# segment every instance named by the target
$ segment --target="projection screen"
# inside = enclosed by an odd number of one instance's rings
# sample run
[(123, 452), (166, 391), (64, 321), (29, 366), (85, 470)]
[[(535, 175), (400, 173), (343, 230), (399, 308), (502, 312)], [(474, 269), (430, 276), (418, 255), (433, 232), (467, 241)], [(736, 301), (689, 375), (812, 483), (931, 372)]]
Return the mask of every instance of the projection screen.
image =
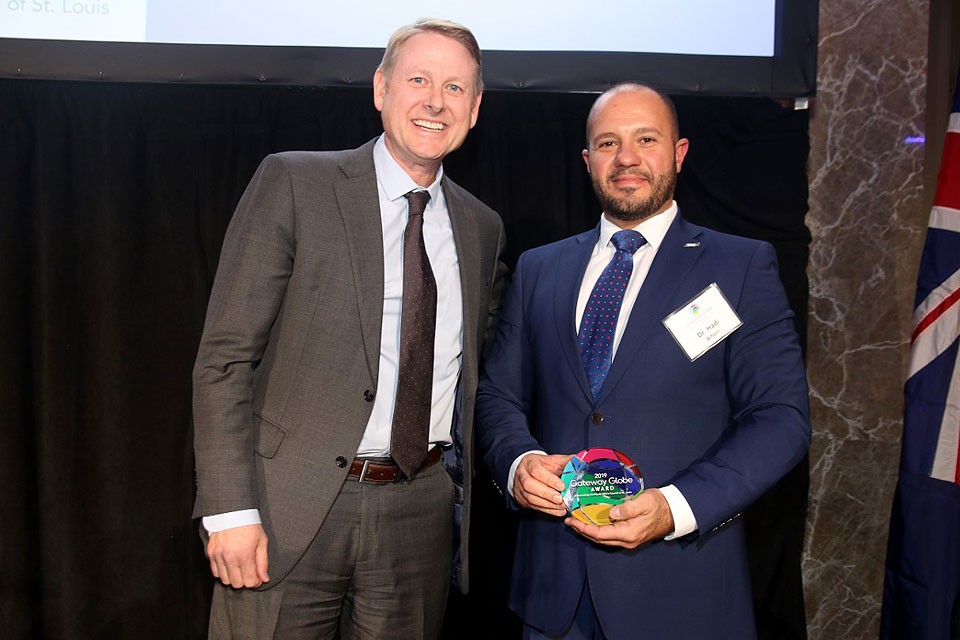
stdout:
[(815, 87), (817, 0), (553, 0), (464, 0), (396, 2), (381, 0), (322, 2), (303, 0), (245, 0), (196, 2), (184, 0), (0, 0), (0, 76), (86, 80), (212, 83), (218, 84), (257, 83), (304, 85), (369, 84), (387, 38), (396, 27), (428, 15), (452, 19), (471, 27), (484, 51), (484, 75), (488, 88), (560, 91), (598, 91), (620, 80), (639, 79), (675, 93), (793, 97), (813, 95)]

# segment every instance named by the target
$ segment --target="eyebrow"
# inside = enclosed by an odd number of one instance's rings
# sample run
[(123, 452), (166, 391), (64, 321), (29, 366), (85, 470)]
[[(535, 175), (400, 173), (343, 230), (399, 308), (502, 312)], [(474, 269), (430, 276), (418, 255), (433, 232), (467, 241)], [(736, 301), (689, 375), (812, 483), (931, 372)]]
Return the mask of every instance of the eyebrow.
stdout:
[(455, 83), (464, 87), (468, 86), (472, 86), (470, 78), (466, 77), (456, 76), (452, 76), (445, 79), (443, 83)]
[[(416, 67), (407, 72), (411, 75), (420, 77), (433, 76), (435, 73), (425, 68)], [(451, 76), (442, 80), (443, 83), (455, 82), (456, 84), (467, 85), (471, 80), (458, 76)]]
[[(631, 135), (637, 135), (653, 133), (661, 136), (665, 134), (658, 128), (650, 126), (646, 126), (644, 127), (640, 127), (632, 131), (631, 130)], [(595, 135), (591, 139), (591, 143), (594, 143), (599, 140), (607, 138), (619, 138), (621, 137), (619, 133), (614, 131), (605, 131)]]

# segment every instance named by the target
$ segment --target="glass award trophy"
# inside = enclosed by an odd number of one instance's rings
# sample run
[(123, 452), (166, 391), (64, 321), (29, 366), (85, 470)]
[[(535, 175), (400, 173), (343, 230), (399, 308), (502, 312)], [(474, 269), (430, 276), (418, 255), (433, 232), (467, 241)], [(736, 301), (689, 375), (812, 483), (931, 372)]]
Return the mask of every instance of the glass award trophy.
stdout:
[(577, 453), (564, 468), (561, 478), (565, 485), (562, 496), (567, 509), (572, 516), (585, 523), (599, 525), (612, 524), (608, 513), (612, 507), (637, 496), (642, 492), (644, 487), (642, 477), (633, 461), (623, 453), (609, 448), (590, 448)]

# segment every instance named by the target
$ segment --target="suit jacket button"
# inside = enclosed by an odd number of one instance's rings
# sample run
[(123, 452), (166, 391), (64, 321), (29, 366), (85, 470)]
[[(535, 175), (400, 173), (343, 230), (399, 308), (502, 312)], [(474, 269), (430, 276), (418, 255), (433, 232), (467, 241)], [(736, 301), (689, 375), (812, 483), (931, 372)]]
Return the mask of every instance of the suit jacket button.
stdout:
[(597, 412), (593, 412), (591, 416), (591, 421), (594, 425), (598, 425), (602, 424), (604, 417), (601, 413)]
[(364, 391), (363, 396), (365, 400), (365, 401), (370, 402), (374, 401), (375, 395), (370, 389)]
[(335, 461), (337, 466), (340, 468), (343, 468), (347, 466), (347, 460), (346, 458), (342, 456), (338, 456)]

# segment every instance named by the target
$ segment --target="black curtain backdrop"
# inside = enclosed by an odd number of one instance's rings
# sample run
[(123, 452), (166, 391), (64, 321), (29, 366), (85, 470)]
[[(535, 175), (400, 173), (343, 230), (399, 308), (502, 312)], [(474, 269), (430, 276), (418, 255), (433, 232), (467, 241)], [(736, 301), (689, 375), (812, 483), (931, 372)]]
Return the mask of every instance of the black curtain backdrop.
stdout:
[[(0, 543), (0, 628), (5, 639), (204, 638), (211, 582), (191, 514), (193, 478), (190, 374), (225, 227), (244, 187), (265, 154), (281, 150), (350, 148), (381, 132), (369, 89), (180, 86), (0, 80)], [(773, 242), (801, 336), (805, 336), (808, 233), (805, 227), (808, 117), (766, 98), (678, 98), (682, 134), (692, 139), (677, 198), (685, 215), (696, 223)], [(463, 147), (444, 162), (447, 173), (502, 214), (509, 237), (506, 260), (512, 266), (521, 251), (591, 228), (599, 215), (580, 156), (591, 95), (491, 92), (484, 96), (480, 121)], [(776, 640), (805, 637), (799, 569), (808, 478), (805, 461), (747, 514), (761, 636)], [(519, 622), (505, 607), (515, 523), (481, 469), (477, 485), (471, 595), (451, 597), (447, 627), (448, 638), (519, 638)]]

